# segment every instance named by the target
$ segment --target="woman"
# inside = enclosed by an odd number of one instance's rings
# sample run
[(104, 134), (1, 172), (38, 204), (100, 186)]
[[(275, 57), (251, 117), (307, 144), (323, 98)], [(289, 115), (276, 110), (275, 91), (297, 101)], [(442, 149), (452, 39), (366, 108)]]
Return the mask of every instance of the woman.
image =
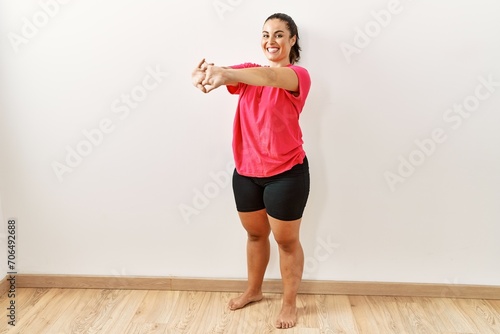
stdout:
[(262, 299), (262, 284), (270, 253), (269, 235), (271, 231), (279, 247), (280, 268), (283, 285), (283, 297), (282, 308), (275, 325), (279, 328), (289, 328), (295, 326), (297, 319), (296, 297), (303, 271), (304, 256), (299, 237), (299, 228), (309, 192), (309, 170), (307, 158), (302, 146), (302, 134), (299, 124), (299, 116), (305, 103), (311, 84), (309, 74), (304, 68), (294, 65), (300, 58), (299, 38), (296, 24), (287, 14), (277, 13), (266, 19), (263, 28), (261, 46), (270, 66), (263, 66), (247, 63), (230, 67), (219, 67), (202, 60), (192, 73), (193, 84), (205, 94), (225, 84), (230, 94), (239, 94), (239, 100), (234, 122), (233, 137), (233, 153), (236, 166), (233, 177), (233, 190), (240, 220), (248, 235), (247, 249), (248, 285), (244, 294), (229, 301), (229, 308), (235, 310)]

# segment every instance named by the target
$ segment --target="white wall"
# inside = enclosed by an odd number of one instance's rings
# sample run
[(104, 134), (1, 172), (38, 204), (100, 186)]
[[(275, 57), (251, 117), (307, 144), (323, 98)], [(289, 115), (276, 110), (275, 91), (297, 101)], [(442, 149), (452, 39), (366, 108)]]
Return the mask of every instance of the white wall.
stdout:
[[(500, 281), (499, 255), (500, 215), (500, 131), (499, 2), (492, 0), (464, 1), (317, 1), (146, 1), (0, 1), (0, 137), (2, 225), (10, 215), (19, 219), (19, 273), (245, 278), (245, 235), (235, 211), (227, 169), (231, 167), (231, 126), (237, 99), (221, 89), (204, 96), (189, 83), (191, 70), (203, 56), (221, 66), (249, 61), (266, 64), (260, 48), (260, 30), (265, 17), (277, 11), (289, 13), (299, 25), (303, 50), (302, 63), (312, 74), (312, 89), (301, 120), (312, 173), (312, 191), (303, 221), (302, 239), (306, 257), (305, 279), (335, 280), (452, 283), (498, 285)], [(274, 247), (267, 278), (279, 278), (277, 254)], [(465, 103), (470, 112), (454, 113), (453, 106)], [(138, 100), (128, 107), (122, 99), (131, 94)], [(68, 150), (79, 150), (86, 155), (79, 161)], [(492, 80), (491, 87), (484, 87), (480, 80)], [(52, 167), (58, 163), (60, 179)], [(362, 35), (366, 27), (372, 37)]]

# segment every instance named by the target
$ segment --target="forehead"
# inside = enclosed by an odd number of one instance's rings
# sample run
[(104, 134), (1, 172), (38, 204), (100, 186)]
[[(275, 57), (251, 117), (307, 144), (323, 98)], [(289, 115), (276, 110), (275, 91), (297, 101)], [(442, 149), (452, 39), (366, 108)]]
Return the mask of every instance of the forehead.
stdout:
[(276, 18), (275, 19), (271, 19), (266, 22), (265, 23), (263, 27), (263, 31), (271, 32), (280, 30), (285, 32), (289, 31), (288, 27), (286, 22)]

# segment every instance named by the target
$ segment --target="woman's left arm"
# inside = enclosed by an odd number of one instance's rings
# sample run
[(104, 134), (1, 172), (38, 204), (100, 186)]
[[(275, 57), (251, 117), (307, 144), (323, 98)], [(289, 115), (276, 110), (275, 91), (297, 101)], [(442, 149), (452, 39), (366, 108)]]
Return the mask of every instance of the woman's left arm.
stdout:
[(206, 77), (202, 84), (205, 88), (207, 93), (214, 89), (215, 89), (222, 85), (234, 85), (238, 83), (242, 83), (255, 86), (270, 86), (284, 89), (293, 92), (297, 92), (299, 88), (299, 83), (297, 75), (294, 70), (288, 67), (257, 67), (236, 69), (224, 67), (212, 66), (208, 66), (206, 70)]

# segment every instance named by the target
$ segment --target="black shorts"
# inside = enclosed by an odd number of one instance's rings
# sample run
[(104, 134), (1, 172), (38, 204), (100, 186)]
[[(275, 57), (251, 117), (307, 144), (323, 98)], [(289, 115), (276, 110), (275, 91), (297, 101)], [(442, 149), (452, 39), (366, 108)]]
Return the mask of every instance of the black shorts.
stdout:
[(242, 176), (235, 169), (233, 176), (233, 190), (238, 212), (250, 212), (260, 210), (265, 208), (268, 214), (272, 217), (281, 220), (289, 221), (299, 219), (302, 217), (306, 204), (310, 188), (310, 182), (309, 167), (307, 157), (305, 157), (302, 164), (297, 164), (289, 170), (274, 176), (261, 178)]

